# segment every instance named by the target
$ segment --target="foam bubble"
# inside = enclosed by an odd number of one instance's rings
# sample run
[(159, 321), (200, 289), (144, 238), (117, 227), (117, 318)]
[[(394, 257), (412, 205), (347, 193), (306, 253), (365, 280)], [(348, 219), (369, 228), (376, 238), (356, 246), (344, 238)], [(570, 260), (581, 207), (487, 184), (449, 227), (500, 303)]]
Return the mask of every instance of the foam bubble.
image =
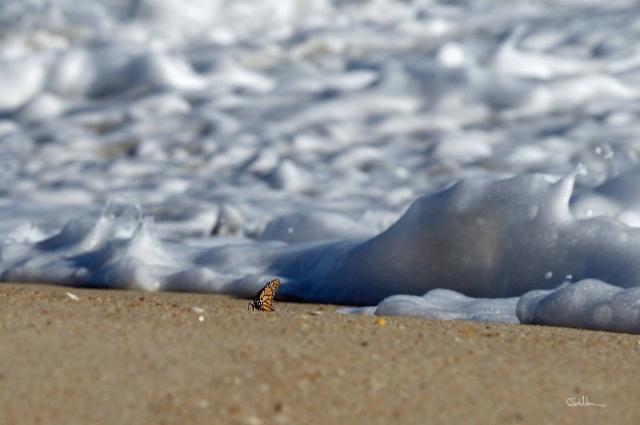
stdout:
[(640, 288), (625, 289), (592, 279), (586, 279), (579, 282), (564, 285), (554, 290), (543, 290), (530, 292), (521, 297), (517, 305), (517, 315), (520, 322), (530, 324), (549, 325), (632, 333), (640, 333)]
[(434, 289), (422, 296), (396, 295), (386, 298), (375, 307), (343, 309), (342, 312), (350, 314), (371, 314), (383, 316), (414, 316), (439, 320), (470, 320), (492, 322), (519, 323), (515, 313), (519, 297), (486, 299), (468, 297), (454, 291), (443, 289)]

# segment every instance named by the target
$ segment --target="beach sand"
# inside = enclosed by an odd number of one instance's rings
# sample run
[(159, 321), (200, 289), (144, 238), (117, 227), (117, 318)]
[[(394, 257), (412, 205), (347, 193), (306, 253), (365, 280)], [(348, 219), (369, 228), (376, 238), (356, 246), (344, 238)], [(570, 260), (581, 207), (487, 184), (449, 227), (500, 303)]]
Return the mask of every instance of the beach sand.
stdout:
[[(276, 302), (276, 313), (247, 312), (247, 301), (219, 295), (92, 290), (35, 285), (0, 284), (0, 424), (327, 424), (356, 423), (379, 424), (404, 423), (426, 424), (593, 423), (640, 424), (640, 336), (557, 328), (454, 321), (448, 322), (412, 318), (349, 316), (336, 313), (337, 306)], [(607, 407), (589, 406), (567, 407), (569, 398), (603, 404)]]

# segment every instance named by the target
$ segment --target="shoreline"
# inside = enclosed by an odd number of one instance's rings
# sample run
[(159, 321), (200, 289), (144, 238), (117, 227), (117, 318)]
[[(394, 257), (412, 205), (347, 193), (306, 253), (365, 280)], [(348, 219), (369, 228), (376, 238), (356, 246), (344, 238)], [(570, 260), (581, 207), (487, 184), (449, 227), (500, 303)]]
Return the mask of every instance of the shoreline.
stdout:
[[(635, 360), (640, 358), (640, 337), (634, 335), (550, 327), (392, 317), (353, 316), (336, 313), (337, 306), (275, 302), (276, 313), (247, 312), (245, 299), (198, 293), (150, 293), (2, 283), (0, 293), (0, 423), (87, 424), (137, 423), (141, 424), (226, 423), (250, 424), (307, 423), (455, 423), (472, 418), (474, 423), (640, 423)], [(577, 403), (607, 404), (602, 407)]]

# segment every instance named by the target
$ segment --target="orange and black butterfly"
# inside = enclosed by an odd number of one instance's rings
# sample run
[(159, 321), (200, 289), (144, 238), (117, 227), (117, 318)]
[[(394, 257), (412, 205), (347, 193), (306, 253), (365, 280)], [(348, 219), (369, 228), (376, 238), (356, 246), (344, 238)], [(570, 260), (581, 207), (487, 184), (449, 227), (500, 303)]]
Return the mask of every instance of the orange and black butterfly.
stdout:
[(254, 298), (248, 305), (248, 309), (250, 308), (254, 310), (265, 311), (274, 311), (273, 303), (275, 295), (279, 287), (280, 283), (279, 279), (276, 278), (266, 284), (258, 293)]

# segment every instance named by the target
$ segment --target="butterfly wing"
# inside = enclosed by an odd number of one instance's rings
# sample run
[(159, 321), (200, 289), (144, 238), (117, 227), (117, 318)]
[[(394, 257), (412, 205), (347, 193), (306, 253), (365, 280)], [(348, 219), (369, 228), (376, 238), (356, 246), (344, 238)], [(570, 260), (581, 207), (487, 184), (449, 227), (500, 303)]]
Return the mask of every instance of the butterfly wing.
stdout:
[(254, 304), (256, 308), (262, 311), (274, 311), (273, 303), (274, 297), (279, 287), (280, 281), (276, 278), (265, 285), (260, 292), (259, 292), (254, 300)]

